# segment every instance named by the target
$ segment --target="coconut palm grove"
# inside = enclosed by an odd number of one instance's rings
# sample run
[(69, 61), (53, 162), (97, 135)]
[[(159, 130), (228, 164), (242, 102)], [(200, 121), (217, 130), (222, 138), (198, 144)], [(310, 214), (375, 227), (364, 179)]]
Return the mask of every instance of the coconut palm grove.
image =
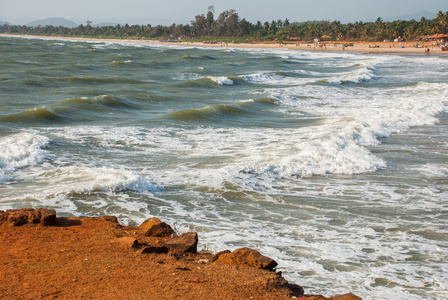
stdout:
[(197, 15), (189, 24), (173, 24), (169, 26), (135, 25), (122, 25), (98, 27), (92, 26), (92, 20), (73, 28), (49, 26), (39, 26), (35, 27), (5, 24), (0, 26), (0, 33), (54, 36), (91, 37), (148, 39), (155, 39), (171, 41), (188, 40), (204, 40), (230, 42), (263, 42), (276, 41), (280, 42), (295, 41), (311, 41), (316, 38), (322, 38), (330, 40), (361, 41), (375, 42), (399, 37), (408, 40), (416, 40), (435, 35), (445, 36), (448, 32), (448, 12), (439, 11), (435, 19), (425, 19), (405, 21), (401, 20), (390, 22), (383, 21), (380, 17), (374, 22), (359, 22), (343, 24), (339, 21), (331, 21), (325, 20), (319, 21), (291, 22), (287, 19), (252, 23), (243, 18), (234, 10), (226, 10), (215, 17), (214, 9), (212, 5), (208, 9), (206, 14)]

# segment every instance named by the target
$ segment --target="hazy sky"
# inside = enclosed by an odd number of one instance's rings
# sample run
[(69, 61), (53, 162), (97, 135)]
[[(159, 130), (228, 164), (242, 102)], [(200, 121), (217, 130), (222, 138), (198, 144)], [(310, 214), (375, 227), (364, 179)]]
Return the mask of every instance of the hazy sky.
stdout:
[(33, 19), (41, 19), (51, 17), (61, 17), (81, 23), (91, 19), (94, 23), (105, 21), (127, 22), (131, 24), (153, 24), (189, 23), (196, 15), (206, 13), (209, 6), (213, 5), (215, 9), (215, 16), (225, 10), (235, 9), (241, 18), (245, 18), (251, 22), (260, 21), (268, 21), (287, 18), (291, 21), (322, 20), (339, 20), (344, 23), (372, 19), (414, 14), (424, 10), (431, 12), (448, 11), (448, 0), (228, 0), (224, 1), (202, 0), (0, 0), (0, 18), (7, 21)]

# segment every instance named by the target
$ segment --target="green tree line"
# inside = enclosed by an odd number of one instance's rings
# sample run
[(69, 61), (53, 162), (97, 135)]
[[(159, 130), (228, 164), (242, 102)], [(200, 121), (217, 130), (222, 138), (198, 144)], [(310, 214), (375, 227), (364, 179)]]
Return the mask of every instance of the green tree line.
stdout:
[(58, 36), (129, 38), (174, 40), (183, 38), (196, 39), (211, 38), (215, 39), (222, 38), (233, 38), (237, 40), (254, 41), (283, 41), (288, 40), (307, 41), (326, 36), (333, 40), (358, 41), (379, 41), (401, 37), (411, 41), (427, 35), (448, 33), (448, 12), (439, 11), (435, 19), (428, 20), (423, 17), (419, 20), (384, 22), (380, 17), (374, 22), (359, 22), (343, 24), (339, 21), (312, 21), (291, 23), (288, 19), (251, 23), (244, 18), (240, 18), (236, 10), (227, 10), (221, 13), (215, 18), (214, 7), (210, 6), (206, 14), (197, 15), (189, 24), (173, 24), (169, 26), (134, 25), (95, 27), (91, 26), (92, 22), (88, 21), (74, 28), (47, 26), (32, 27), (16, 25), (0, 25), (0, 33)]

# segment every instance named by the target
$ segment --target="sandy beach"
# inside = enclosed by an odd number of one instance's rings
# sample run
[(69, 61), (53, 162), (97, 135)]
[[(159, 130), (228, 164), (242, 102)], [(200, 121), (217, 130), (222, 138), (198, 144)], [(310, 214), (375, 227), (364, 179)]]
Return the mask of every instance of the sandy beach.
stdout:
[[(150, 43), (155, 44), (176, 45), (194, 47), (217, 47), (240, 48), (249, 48), (284, 49), (295, 50), (318, 51), (342, 51), (368, 53), (372, 54), (379, 53), (417, 54), (427, 55), (426, 50), (430, 49), (429, 55), (434, 54), (448, 56), (448, 51), (441, 51), (440, 47), (431, 42), (373, 42), (358, 42), (330, 41), (315, 43), (292, 42), (284, 43), (271, 42), (267, 43), (224, 43), (184, 42), (176, 42), (141, 39), (122, 39), (71, 37), (53, 36), (18, 35), (4, 34), (0, 34), (0, 36), (9, 37), (31, 38), (51, 40), (62, 40), (85, 41), (98, 42), (121, 43), (138, 43), (145, 44)], [(412, 47), (418, 43), (421, 47)]]

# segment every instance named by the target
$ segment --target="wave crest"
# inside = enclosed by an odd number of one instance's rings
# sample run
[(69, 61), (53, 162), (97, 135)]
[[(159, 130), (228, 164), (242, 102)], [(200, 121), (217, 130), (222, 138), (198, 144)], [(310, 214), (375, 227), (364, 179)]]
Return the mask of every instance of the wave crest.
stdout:
[(238, 115), (249, 113), (246, 109), (240, 105), (227, 105), (222, 104), (218, 105), (209, 106), (197, 109), (192, 109), (179, 111), (171, 114), (168, 116), (171, 118), (182, 121), (190, 121), (213, 120), (217, 120), (227, 118)]
[(56, 103), (52, 104), (47, 107), (37, 107), (29, 110), (0, 117), (0, 120), (5, 122), (20, 123), (63, 122), (85, 117), (90, 112), (95, 110), (97, 112), (107, 108), (118, 109), (134, 108), (134, 105), (128, 101), (116, 97), (112, 95), (101, 95), (99, 96), (87, 98), (88, 97), (72, 98), (66, 99)]
[(12, 114), (5, 116), (0, 117), (1, 122), (2, 121), (15, 123), (16, 122), (42, 122), (40, 121), (55, 122), (62, 121), (62, 117), (42, 106), (43, 107), (36, 107), (32, 109), (17, 113)]
[(139, 192), (152, 192), (156, 191), (158, 187), (150, 179), (138, 176), (134, 172), (127, 170), (119, 170), (105, 167), (99, 168), (80, 167), (72, 166), (59, 168), (44, 172), (38, 175), (39, 180), (44, 181), (49, 181), (49, 188), (46, 189), (52, 194), (82, 193), (109, 192), (115, 193), (121, 191), (127, 190)]
[(6, 182), (15, 171), (21, 168), (42, 163), (48, 156), (48, 152), (44, 148), (51, 142), (47, 137), (24, 132), (19, 133), (0, 138), (0, 149), (2, 150), (0, 153), (0, 182)]

